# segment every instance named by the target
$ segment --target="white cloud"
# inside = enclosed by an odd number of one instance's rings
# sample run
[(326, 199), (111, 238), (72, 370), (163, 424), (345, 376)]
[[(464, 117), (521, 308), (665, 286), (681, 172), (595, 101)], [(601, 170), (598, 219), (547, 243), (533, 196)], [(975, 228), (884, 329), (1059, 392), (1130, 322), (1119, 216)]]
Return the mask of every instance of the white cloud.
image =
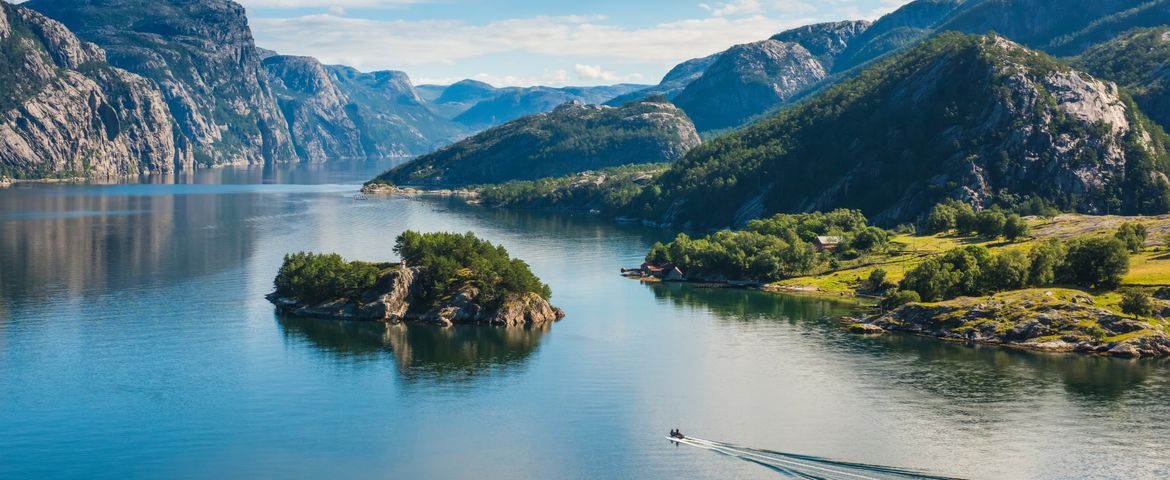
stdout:
[(759, 15), (771, 13), (790, 14), (806, 14), (818, 11), (817, 7), (813, 5), (800, 0), (733, 0), (729, 1), (711, 4), (705, 3), (699, 3), (700, 7), (717, 17), (732, 17), (748, 15)]
[(626, 75), (622, 75), (606, 70), (601, 65), (593, 65), (575, 64), (574, 69), (577, 77), (583, 80), (592, 82), (594, 81), (617, 82), (635, 82), (643, 80), (643, 75), (637, 73)]
[(322, 14), (291, 18), (262, 18), (251, 21), (259, 45), (285, 53), (315, 56), (325, 62), (351, 65), (361, 69), (384, 68), (404, 68), (423, 65), (453, 65), (459, 62), (500, 54), (539, 55), (577, 60), (602, 59), (611, 63), (632, 63), (670, 66), (680, 61), (717, 52), (732, 45), (766, 38), (783, 29), (803, 24), (809, 20), (778, 20), (758, 15), (740, 18), (715, 17), (664, 23), (636, 29), (607, 25), (604, 17), (537, 17), (505, 20), (478, 25), (456, 20), (391, 21), (363, 19)]

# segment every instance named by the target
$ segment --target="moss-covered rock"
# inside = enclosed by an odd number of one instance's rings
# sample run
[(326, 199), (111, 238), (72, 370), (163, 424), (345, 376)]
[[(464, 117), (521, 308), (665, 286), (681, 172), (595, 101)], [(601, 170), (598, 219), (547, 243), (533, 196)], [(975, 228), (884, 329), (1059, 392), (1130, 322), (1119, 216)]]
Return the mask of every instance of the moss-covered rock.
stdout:
[(1016, 346), (1040, 350), (1094, 353), (1123, 357), (1170, 357), (1170, 337), (1163, 322), (1135, 320), (1097, 305), (1092, 296), (1081, 291), (1060, 289), (1037, 289), (1010, 292), (979, 298), (962, 298), (940, 303), (906, 305), (888, 314), (871, 319), (869, 323), (889, 331), (899, 331), (953, 340)]

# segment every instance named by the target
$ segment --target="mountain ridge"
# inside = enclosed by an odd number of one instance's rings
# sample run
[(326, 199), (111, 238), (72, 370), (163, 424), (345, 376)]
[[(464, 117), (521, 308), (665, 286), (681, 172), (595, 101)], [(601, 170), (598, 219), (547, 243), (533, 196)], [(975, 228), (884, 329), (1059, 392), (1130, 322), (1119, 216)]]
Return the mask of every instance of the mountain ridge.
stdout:
[(663, 99), (650, 99), (618, 107), (592, 106), (579, 103), (565, 103), (551, 112), (531, 115), (482, 132), (472, 137), (406, 163), (379, 176), (377, 180), (400, 186), (435, 188), (446, 188), (548, 177), (629, 164), (670, 162), (679, 158), (701, 142), (693, 125), (681, 110)]
[[(1074, 70), (1045, 55), (996, 36), (971, 36), (949, 33), (937, 37), (756, 125), (705, 144), (676, 164), (629, 206), (631, 213), (691, 230), (736, 225), (768, 214), (857, 207), (884, 224), (912, 221), (939, 200), (956, 197), (982, 207), (1034, 196), (1063, 208), (1092, 213), (1161, 213), (1170, 208), (1166, 134), (1146, 118), (1116, 86)], [(851, 132), (847, 142), (840, 141), (842, 132)]]

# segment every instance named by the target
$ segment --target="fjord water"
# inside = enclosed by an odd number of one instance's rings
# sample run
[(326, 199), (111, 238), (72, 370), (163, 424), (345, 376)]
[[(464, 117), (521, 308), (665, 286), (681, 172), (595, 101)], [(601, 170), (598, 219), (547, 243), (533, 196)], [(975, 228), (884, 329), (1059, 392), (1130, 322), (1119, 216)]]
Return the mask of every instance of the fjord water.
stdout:
[[(387, 165), (383, 163), (304, 168), (208, 171), (193, 177), (126, 185), (24, 185), (0, 190), (0, 478), (656, 478), (774, 478), (777, 472), (711, 452), (672, 445), (662, 438), (671, 427), (708, 439), (851, 461), (929, 468), (937, 473), (984, 478), (1170, 478), (1170, 364), (1158, 361), (1052, 355), (950, 344), (903, 336), (859, 337), (844, 333), (832, 318), (851, 313), (851, 305), (799, 297), (678, 285), (647, 286), (617, 276), (619, 267), (632, 265), (667, 232), (577, 216), (493, 211), (440, 200), (402, 198), (354, 200), (359, 183)], [(393, 238), (404, 229), (470, 231), (506, 246), (551, 285), (568, 318), (546, 330), (388, 326), (278, 317), (264, 299), (284, 253), (301, 250), (335, 251), (353, 259), (394, 260)]]

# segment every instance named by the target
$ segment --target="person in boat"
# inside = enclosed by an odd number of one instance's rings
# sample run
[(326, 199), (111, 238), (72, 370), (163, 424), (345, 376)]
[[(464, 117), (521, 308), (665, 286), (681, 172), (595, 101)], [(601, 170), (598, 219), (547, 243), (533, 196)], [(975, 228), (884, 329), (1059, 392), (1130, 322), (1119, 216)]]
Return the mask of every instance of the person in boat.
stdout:
[(685, 437), (678, 429), (675, 429), (671, 430), (670, 435), (673, 438), (680, 439), (684, 439)]

